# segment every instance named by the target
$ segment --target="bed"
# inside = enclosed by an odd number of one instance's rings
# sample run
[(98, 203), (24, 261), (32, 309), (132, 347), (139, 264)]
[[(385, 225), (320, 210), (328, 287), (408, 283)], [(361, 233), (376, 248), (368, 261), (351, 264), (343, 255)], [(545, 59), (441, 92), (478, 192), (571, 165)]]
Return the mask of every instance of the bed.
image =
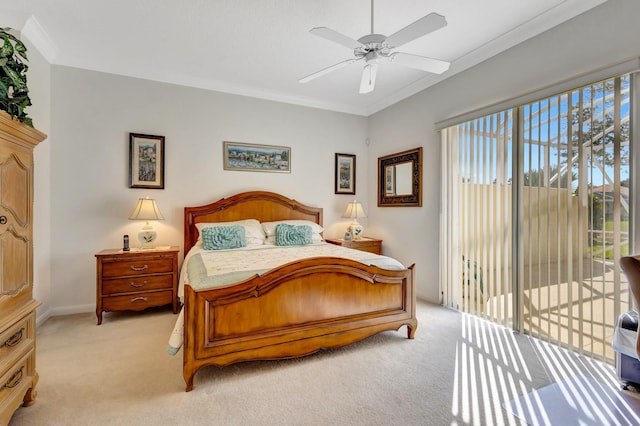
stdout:
[[(239, 282), (210, 289), (197, 289), (187, 282), (183, 289), (183, 372), (187, 392), (193, 389), (195, 375), (200, 368), (211, 365), (222, 366), (241, 361), (278, 359), (304, 356), (324, 349), (341, 347), (356, 342), (383, 331), (398, 330), (403, 326), (407, 326), (407, 337), (413, 339), (417, 325), (415, 310), (414, 265), (398, 270), (388, 270), (349, 259), (333, 257), (316, 257), (290, 262), (262, 273), (255, 274)], [(189, 254), (198, 241), (198, 224), (256, 219), (261, 222), (271, 222), (284, 220), (303, 220), (322, 225), (322, 209), (307, 206), (279, 194), (261, 191), (239, 193), (207, 205), (184, 208), (184, 252)]]

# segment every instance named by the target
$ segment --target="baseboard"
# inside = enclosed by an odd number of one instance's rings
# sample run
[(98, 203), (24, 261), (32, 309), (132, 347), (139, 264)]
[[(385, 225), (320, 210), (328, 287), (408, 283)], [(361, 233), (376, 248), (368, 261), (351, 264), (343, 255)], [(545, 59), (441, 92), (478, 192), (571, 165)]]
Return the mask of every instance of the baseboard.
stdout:
[(53, 308), (41, 313), (37, 316), (36, 321), (36, 326), (38, 327), (52, 317), (65, 315), (69, 315), (82, 313), (95, 312), (95, 304), (88, 304), (86, 305), (82, 305), (66, 306)]
[(36, 329), (37, 329), (43, 324), (52, 316), (50, 310), (46, 310), (45, 312), (41, 312), (40, 314), (36, 316)]

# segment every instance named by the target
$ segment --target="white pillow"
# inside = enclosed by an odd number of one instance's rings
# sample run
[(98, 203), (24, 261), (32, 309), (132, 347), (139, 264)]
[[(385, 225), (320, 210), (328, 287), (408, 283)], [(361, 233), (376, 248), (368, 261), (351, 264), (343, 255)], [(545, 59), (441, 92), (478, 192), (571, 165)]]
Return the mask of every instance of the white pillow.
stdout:
[(324, 231), (323, 227), (316, 223), (312, 221), (304, 220), (281, 220), (283, 221), (265, 222), (262, 223), (262, 227), (266, 235), (266, 239), (265, 244), (275, 244), (275, 229), (277, 225), (283, 223), (291, 225), (299, 226), (306, 225), (311, 227), (312, 231), (312, 243), (322, 242), (323, 240), (321, 233)]
[(202, 229), (209, 227), (239, 225), (244, 227), (246, 243), (247, 247), (251, 246), (264, 245), (266, 237), (263, 228), (258, 220), (254, 219), (248, 219), (246, 220), (234, 221), (209, 223), (205, 222), (197, 223), (196, 227), (199, 233), (198, 242), (202, 239), (200, 236)]

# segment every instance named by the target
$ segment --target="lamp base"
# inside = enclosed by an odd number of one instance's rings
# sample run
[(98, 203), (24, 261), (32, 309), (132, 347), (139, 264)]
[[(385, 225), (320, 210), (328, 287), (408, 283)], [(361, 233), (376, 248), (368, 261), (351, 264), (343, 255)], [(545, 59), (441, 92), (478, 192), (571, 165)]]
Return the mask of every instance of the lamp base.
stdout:
[(152, 231), (145, 230), (138, 232), (138, 238), (141, 244), (141, 249), (152, 249), (155, 247), (153, 243), (157, 239), (157, 235), (156, 231), (150, 230)]
[(353, 240), (360, 240), (362, 237), (363, 227), (358, 223), (354, 224), (352, 223), (349, 227), (349, 232), (351, 233), (352, 239)]

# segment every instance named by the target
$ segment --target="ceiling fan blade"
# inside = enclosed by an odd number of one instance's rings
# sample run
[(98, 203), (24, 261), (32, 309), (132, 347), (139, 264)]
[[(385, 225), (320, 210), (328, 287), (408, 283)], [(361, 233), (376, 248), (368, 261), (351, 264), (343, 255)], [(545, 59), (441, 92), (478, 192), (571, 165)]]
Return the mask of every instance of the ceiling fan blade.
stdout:
[(311, 74), (298, 80), (301, 83), (305, 83), (327, 74), (338, 69), (339, 69), (356, 61), (360, 59), (353, 58), (338, 63), (333, 65)]
[(425, 71), (436, 74), (441, 74), (448, 70), (450, 66), (449, 62), (417, 55), (399, 52), (389, 54), (389, 61), (401, 64), (408, 67)]
[(362, 47), (361, 43), (343, 34), (329, 28), (325, 27), (315, 27), (310, 30), (310, 33), (333, 42), (340, 44), (348, 48), (353, 49), (357, 48)]
[(368, 63), (363, 69), (359, 93), (364, 94), (372, 92), (374, 89), (377, 72), (378, 64), (376, 63)]
[(391, 47), (398, 47), (402, 45), (446, 26), (447, 24), (445, 17), (436, 13), (430, 13), (402, 29), (393, 34), (386, 39), (386, 43)]

